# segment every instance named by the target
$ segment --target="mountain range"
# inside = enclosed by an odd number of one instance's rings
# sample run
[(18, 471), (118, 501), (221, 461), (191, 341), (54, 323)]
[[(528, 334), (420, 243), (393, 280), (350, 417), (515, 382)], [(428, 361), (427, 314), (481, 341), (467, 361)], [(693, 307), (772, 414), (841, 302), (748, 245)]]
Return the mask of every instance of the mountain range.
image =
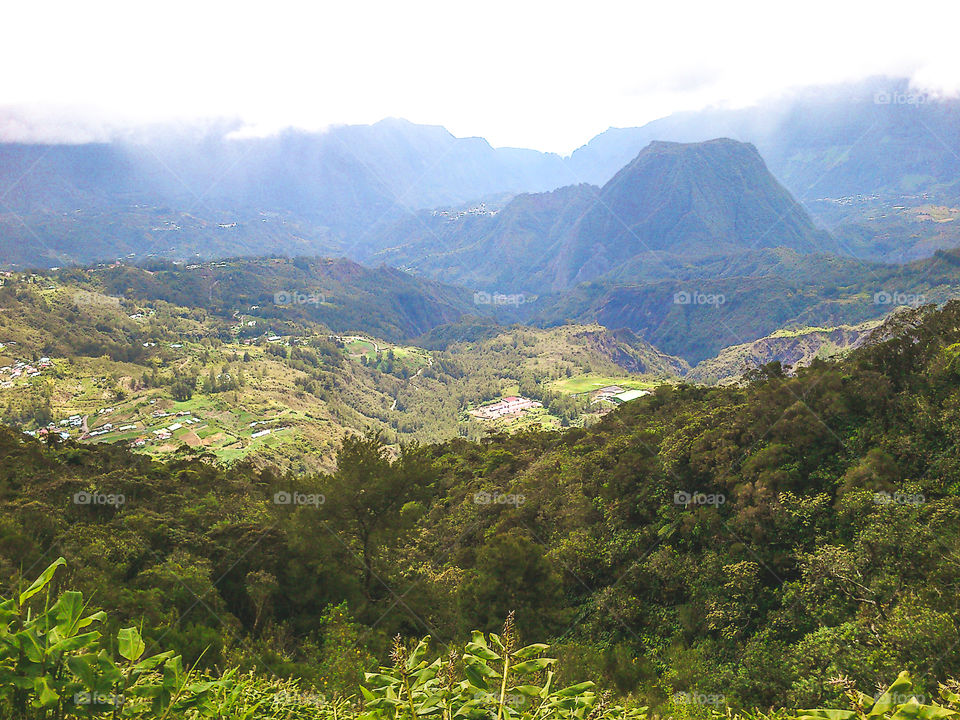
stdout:
[(798, 91), (742, 109), (712, 109), (673, 115), (636, 128), (610, 128), (567, 157), (525, 149), (493, 148), (482, 138), (456, 138), (444, 129), (391, 119), (367, 126), (339, 126), (322, 133), (291, 130), (267, 138), (244, 137), (236, 125), (216, 124), (199, 128), (155, 128), (109, 142), (77, 145), (31, 145), (0, 143), (0, 251), (6, 265), (57, 265), (149, 256), (212, 258), (245, 254), (345, 254), (359, 259), (385, 246), (396, 222), (416, 216), (418, 210), (504, 200), (517, 193), (538, 193), (570, 185), (605, 185), (653, 141), (698, 142), (724, 137), (755, 145), (771, 172), (837, 240), (841, 252), (866, 259), (901, 261), (919, 258), (958, 244), (957, 180), (960, 175), (960, 101), (913, 92), (905, 80), (879, 78), (855, 84)]
[(78, 145), (0, 144), (0, 212), (2, 216), (0, 250), (5, 264), (54, 265), (110, 259), (127, 256), (220, 257), (246, 253), (328, 254), (359, 246), (383, 223), (402, 217), (410, 209), (456, 203), (487, 195), (554, 188), (564, 169), (558, 156), (520, 149), (494, 149), (482, 138), (456, 138), (443, 128), (390, 119), (368, 126), (341, 126), (320, 134), (291, 130), (268, 138), (236, 138), (228, 128), (175, 129), (115, 142)]

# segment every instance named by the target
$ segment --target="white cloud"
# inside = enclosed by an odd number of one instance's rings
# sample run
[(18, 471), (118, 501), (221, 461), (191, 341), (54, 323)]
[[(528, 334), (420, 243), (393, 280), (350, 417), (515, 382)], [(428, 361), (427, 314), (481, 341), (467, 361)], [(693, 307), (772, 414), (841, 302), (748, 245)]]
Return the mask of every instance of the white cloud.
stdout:
[[(302, 3), (173, 2), (57, 2), (8, 4), (1, 17), (7, 32), (0, 48), (0, 105), (29, 106), (36, 126), (82, 138), (88, 123), (93, 135), (127, 124), (213, 116), (239, 117), (260, 132), (289, 125), (318, 129), (333, 123), (373, 122), (388, 115), (445, 126), (457, 135), (484, 135), (495, 145), (527, 146), (566, 152), (608, 126), (637, 125), (672, 111), (720, 103), (743, 105), (788, 86), (855, 79), (874, 74), (912, 75), (922, 84), (955, 92), (960, 88), (960, 45), (955, 39), (960, 4), (919, 0), (909, 3), (813, 1), (801, 4), (743, 1), (674, 3), (493, 1), (484, 3), (412, 2)], [(82, 107), (76, 118), (55, 117), (65, 107)]]

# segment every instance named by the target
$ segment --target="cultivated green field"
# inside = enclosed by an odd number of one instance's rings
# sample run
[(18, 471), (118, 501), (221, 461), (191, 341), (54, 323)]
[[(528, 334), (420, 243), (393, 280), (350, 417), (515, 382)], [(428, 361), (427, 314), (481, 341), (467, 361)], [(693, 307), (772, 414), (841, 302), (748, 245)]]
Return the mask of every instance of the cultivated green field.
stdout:
[(553, 381), (550, 386), (552, 390), (568, 394), (578, 394), (598, 390), (604, 387), (614, 385), (620, 386), (626, 389), (651, 389), (656, 387), (660, 382), (650, 380), (635, 376), (609, 376), (588, 374), (567, 378), (563, 378)]

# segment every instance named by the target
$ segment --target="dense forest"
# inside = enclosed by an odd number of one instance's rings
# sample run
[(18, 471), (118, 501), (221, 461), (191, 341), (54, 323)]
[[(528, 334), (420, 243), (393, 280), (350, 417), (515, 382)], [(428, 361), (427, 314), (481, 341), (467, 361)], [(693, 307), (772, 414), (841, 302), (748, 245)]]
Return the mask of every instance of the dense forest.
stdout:
[(876, 331), (871, 342), (838, 363), (817, 361), (791, 375), (775, 363), (754, 372), (736, 387), (663, 386), (587, 427), (390, 448), (376, 435), (345, 438), (334, 473), (286, 475), (240, 462), (226, 468), (189, 449), (163, 464), (118, 447), (33, 440), (9, 428), (0, 432), (0, 568), (5, 586), (23, 585), (60, 555), (68, 565), (53, 581), (83, 591), (95, 607), (109, 608), (112, 634), (122, 625), (141, 625), (145, 644), (173, 648), (190, 664), (209, 672), (233, 666), (302, 682), (328, 694), (352, 695), (364, 672), (388, 661), (391, 636), (433, 636), (439, 643), (464, 642), (472, 629), (494, 633), (514, 611), (518, 642), (552, 641), (559, 681), (594, 677), (620, 695), (657, 707), (679, 692), (721, 697), (731, 707), (809, 706), (842, 701), (838, 675), (866, 689), (909, 670), (918, 692), (932, 698), (939, 682), (960, 675), (960, 471), (956, 450), (960, 426), (960, 302), (898, 312)]

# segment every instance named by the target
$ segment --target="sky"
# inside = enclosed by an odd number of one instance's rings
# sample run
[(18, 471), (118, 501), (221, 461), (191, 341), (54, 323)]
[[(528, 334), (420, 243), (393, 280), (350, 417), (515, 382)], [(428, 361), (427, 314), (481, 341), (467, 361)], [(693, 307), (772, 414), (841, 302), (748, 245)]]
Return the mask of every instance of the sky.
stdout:
[(77, 142), (107, 139), (135, 125), (230, 118), (242, 124), (244, 135), (270, 134), (288, 126), (320, 131), (331, 124), (370, 123), (389, 116), (444, 126), (458, 136), (484, 136), (495, 146), (529, 147), (566, 154), (609, 127), (636, 126), (673, 112), (712, 106), (741, 107), (796, 86), (849, 81), (873, 75), (908, 76), (922, 90), (956, 95), (960, 87), (960, 2), (765, 1), (659, 2), (492, 0), (480, 3), (396, 1), (242, 2), (191, 1), (55, 2), (6, 3), (0, 10), (0, 140)]

